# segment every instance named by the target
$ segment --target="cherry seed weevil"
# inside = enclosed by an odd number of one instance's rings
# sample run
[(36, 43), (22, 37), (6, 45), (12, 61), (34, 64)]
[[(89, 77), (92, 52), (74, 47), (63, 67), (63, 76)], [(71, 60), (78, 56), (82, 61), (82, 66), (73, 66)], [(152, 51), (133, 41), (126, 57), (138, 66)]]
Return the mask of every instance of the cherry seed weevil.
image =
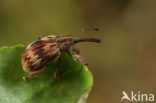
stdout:
[(79, 43), (80, 42), (94, 42), (98, 43), (102, 42), (98, 39), (94, 38), (75, 38), (68, 36), (59, 36), (49, 35), (51, 36), (41, 37), (40, 37), (35, 41), (28, 45), (24, 52), (22, 54), (22, 62), (23, 70), (29, 73), (29, 75), (28, 76), (24, 76), (23, 78), (25, 81), (33, 76), (38, 74), (44, 70), (45, 66), (49, 63), (58, 59), (58, 65), (56, 69), (54, 74), (54, 78), (56, 78), (60, 76), (59, 69), (60, 61), (60, 57), (61, 51), (65, 51), (76, 61), (82, 64), (87, 65), (87, 63), (84, 59), (84, 58), (79, 55), (73, 55), (71, 52), (73, 51), (79, 54), (79, 49), (77, 48), (75, 48), (75, 44)]

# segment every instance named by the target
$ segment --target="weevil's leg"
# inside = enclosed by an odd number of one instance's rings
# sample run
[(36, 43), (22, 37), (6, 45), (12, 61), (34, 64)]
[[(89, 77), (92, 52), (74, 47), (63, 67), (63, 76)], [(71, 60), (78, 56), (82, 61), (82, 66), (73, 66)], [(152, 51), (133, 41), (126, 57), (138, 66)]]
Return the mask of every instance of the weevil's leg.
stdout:
[(36, 75), (42, 72), (44, 69), (41, 69), (41, 70), (34, 72), (30, 73), (30, 75), (26, 76), (23, 77), (24, 82), (25, 81), (34, 76), (35, 75)]
[(85, 59), (79, 55), (72, 55), (72, 58), (78, 62), (84, 65), (88, 65)]
[(55, 78), (60, 78), (61, 77), (60, 72), (60, 65), (61, 61), (60, 63), (60, 57), (58, 60), (58, 64), (54, 73), (54, 78), (57, 79)]
[(73, 51), (77, 53), (78, 54), (80, 54), (80, 50), (78, 48), (74, 47), (73, 46), (72, 51)]
[(85, 59), (79, 55), (74, 55), (70, 53), (72, 52), (68, 51), (68, 54), (76, 61), (84, 65), (88, 65)]

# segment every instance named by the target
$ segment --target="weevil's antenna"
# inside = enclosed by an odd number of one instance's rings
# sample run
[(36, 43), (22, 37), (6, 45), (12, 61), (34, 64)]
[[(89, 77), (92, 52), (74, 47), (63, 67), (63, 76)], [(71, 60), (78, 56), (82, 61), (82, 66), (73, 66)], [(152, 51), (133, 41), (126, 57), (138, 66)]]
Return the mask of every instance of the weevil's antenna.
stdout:
[(87, 27), (83, 27), (85, 28), (82, 28), (82, 32), (83, 32), (89, 36), (90, 37), (91, 37), (90, 32), (90, 31), (94, 31), (98, 32), (99, 30), (99, 28), (93, 28), (89, 27), (91, 28)]
[(98, 33), (99, 29), (100, 28), (91, 28), (87, 27), (89, 28), (84, 27), (83, 29), (82, 27), (82, 32), (91, 31), (97, 31)]
[(101, 43), (101, 40), (96, 38), (80, 38), (76, 39), (76, 37), (73, 41), (75, 42), (73, 43), (86, 42), (92, 42)]

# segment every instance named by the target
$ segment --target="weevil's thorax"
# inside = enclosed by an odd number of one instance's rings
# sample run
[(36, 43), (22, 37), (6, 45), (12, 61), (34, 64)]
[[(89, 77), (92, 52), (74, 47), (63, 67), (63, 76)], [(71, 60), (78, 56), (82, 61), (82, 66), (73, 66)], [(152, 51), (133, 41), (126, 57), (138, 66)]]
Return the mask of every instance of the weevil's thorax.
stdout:
[(57, 44), (58, 43), (60, 50), (69, 50), (70, 47), (74, 44), (73, 41), (73, 37), (58, 37), (56, 40)]

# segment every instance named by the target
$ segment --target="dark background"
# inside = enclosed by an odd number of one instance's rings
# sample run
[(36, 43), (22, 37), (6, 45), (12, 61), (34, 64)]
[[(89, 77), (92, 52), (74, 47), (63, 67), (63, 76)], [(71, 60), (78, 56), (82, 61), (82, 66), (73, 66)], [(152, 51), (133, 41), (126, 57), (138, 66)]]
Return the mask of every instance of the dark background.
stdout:
[(0, 46), (20, 44), (28, 44), (33, 41), (39, 36), (43, 36), (52, 34), (57, 35), (69, 35), (77, 37), (89, 37), (80, 30), (84, 27), (97, 27), (101, 30), (98, 32), (89, 32), (92, 37), (100, 38), (103, 42), (101, 44), (87, 43), (82, 43), (77, 45), (81, 50), (81, 55), (86, 58), (89, 64), (89, 68), (92, 72), (94, 76), (94, 85), (92, 89), (91, 93), (88, 99), (88, 103), (119, 103), (121, 99), (123, 90), (129, 93), (132, 91), (144, 93), (156, 93), (156, 85), (155, 81), (156, 75), (156, 1), (154, 0), (0, 0)]

